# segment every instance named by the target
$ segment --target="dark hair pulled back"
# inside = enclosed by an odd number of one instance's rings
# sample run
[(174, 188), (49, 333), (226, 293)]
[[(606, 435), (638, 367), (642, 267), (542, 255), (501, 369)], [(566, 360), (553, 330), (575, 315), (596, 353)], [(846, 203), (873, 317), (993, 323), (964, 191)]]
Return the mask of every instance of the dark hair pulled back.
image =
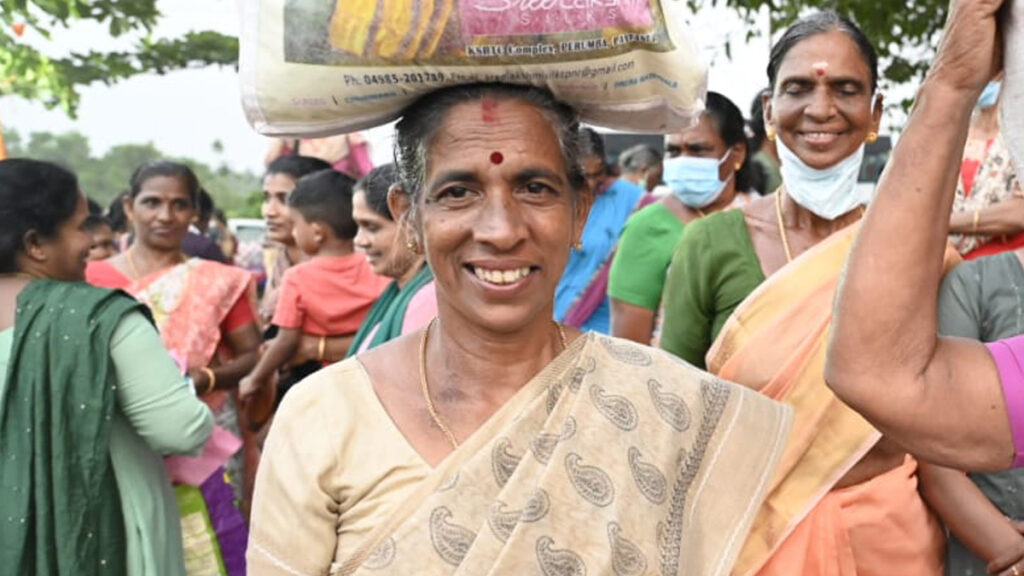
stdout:
[(397, 180), (397, 172), (394, 163), (388, 163), (374, 168), (368, 174), (358, 181), (355, 188), (356, 192), (362, 192), (367, 203), (374, 212), (393, 222), (394, 218), (389, 208), (387, 199), (390, 188)]
[(18, 272), (17, 258), (23, 247), (24, 236), (32, 230), (44, 238), (53, 238), (62, 224), (74, 215), (81, 197), (76, 176), (70, 171), (54, 163), (27, 159), (10, 159), (0, 161), (0, 273), (8, 274)]

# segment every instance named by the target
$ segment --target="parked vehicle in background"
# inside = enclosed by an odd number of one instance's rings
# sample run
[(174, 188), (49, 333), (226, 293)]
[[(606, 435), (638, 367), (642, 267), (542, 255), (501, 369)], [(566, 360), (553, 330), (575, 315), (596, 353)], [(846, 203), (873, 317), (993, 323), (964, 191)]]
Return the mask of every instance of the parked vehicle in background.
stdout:
[(228, 221), (229, 227), (236, 238), (238, 245), (234, 260), (234, 264), (251, 272), (256, 276), (257, 283), (261, 288), (266, 278), (263, 259), (263, 251), (266, 234), (266, 225), (264, 220), (248, 218), (233, 218)]

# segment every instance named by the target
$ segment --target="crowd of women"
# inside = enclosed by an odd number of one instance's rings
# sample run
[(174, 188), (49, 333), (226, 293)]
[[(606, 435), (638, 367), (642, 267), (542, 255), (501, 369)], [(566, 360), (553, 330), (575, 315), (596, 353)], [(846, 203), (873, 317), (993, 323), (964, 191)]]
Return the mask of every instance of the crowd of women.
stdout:
[(785, 31), (771, 51), (766, 88), (748, 120), (729, 98), (709, 91), (704, 114), (692, 128), (665, 136), (664, 155), (641, 145), (610, 162), (599, 133), (579, 126), (576, 110), (541, 88), (477, 83), (441, 89), (412, 103), (395, 128), (395, 161), (354, 178), (286, 144), (270, 160), (262, 183), (267, 237), (265, 286), (244, 269), (195, 255), (210, 209), (196, 175), (183, 164), (161, 160), (139, 166), (118, 206), (127, 220), (126, 240), (113, 242), (88, 206), (72, 172), (51, 163), (19, 158), (0, 162), (0, 523), (0, 564), (15, 574), (241, 575), (428, 574), (958, 575), (1024, 575), (1024, 472), (992, 472), (1024, 464), (1024, 213), (1024, 199), (996, 110), (1001, 72), (996, 0), (956, 0), (938, 56), (877, 191), (858, 182), (866, 146), (877, 140), (883, 111), (875, 47), (854, 23), (833, 11), (807, 15)]

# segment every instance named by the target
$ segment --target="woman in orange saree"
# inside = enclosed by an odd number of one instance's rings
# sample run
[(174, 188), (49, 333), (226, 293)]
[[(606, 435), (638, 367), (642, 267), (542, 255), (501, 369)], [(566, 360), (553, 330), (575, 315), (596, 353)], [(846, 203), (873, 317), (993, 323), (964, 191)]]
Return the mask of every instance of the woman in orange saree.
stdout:
[(165, 346), (189, 375), (213, 412), (218, 427), (201, 458), (169, 460), (168, 467), (179, 498), (186, 551), (186, 569), (189, 574), (244, 574), (244, 549), (247, 536), (244, 521), (234, 505), (236, 494), (224, 481), (224, 466), (235, 480), (241, 480), (241, 459), (228, 460), (242, 445), (236, 436), (240, 431), (232, 394), (240, 378), (253, 367), (259, 342), (252, 277), (247, 271), (210, 261), (184, 258), (179, 249), (192, 217), (198, 185), (195, 175), (185, 166), (169, 162), (158, 162), (141, 166), (134, 174), (126, 208), (135, 228), (135, 243), (124, 253), (109, 260), (90, 263), (85, 279), (94, 285), (125, 290), (150, 308)]
[[(729, 319), (707, 356), (708, 370), (720, 377), (740, 382), (794, 408), (794, 429), (772, 486), (733, 574), (783, 575), (788, 574), (851, 576), (873, 574), (940, 574), (944, 538), (941, 528), (917, 493), (916, 461), (907, 455), (902, 464), (872, 477), (867, 474), (848, 475), (879, 443), (883, 435), (833, 395), (824, 382), (824, 365), (835, 288), (858, 225), (838, 232), (782, 269), (751, 294)], [(947, 254), (947, 267), (959, 261), (952, 248)]]

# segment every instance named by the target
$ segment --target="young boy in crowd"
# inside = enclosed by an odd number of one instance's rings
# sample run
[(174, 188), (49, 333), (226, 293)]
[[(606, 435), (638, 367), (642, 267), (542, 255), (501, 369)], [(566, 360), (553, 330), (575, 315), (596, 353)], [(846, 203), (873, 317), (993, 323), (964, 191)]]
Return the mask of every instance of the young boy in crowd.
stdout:
[(243, 400), (268, 386), (273, 375), (287, 364), (296, 352), (303, 334), (319, 336), (322, 344), (329, 336), (342, 336), (355, 333), (376, 300), (389, 283), (389, 278), (375, 275), (363, 254), (355, 253), (353, 241), (358, 230), (352, 216), (353, 179), (333, 170), (322, 170), (299, 179), (288, 201), (296, 244), (310, 259), (287, 270), (284, 274), (279, 298), (272, 323), (278, 327), (277, 337), (271, 340), (255, 368), (240, 384), (240, 395)]
[(110, 222), (103, 216), (93, 214), (88, 216), (83, 224), (84, 230), (91, 235), (92, 241), (88, 257), (88, 261), (104, 260), (114, 256), (118, 251), (113, 228)]

